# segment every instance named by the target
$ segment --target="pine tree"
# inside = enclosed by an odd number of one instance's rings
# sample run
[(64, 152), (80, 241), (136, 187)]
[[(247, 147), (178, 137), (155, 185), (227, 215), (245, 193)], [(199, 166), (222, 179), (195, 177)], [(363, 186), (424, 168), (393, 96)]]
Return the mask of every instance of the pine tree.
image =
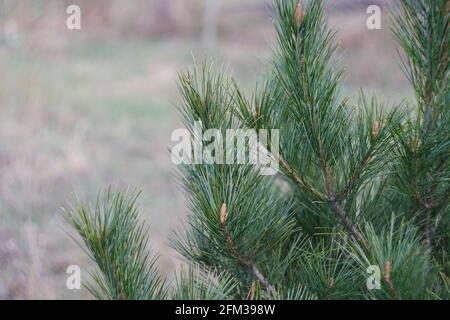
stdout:
[[(169, 283), (158, 275), (156, 260), (147, 251), (147, 234), (139, 219), (135, 196), (109, 193), (93, 207), (83, 204), (67, 211), (67, 217), (80, 235), (87, 251), (98, 266), (90, 290), (98, 298), (123, 299), (449, 299), (450, 166), (449, 57), (449, 4), (447, 0), (400, 0), (391, 12), (394, 22), (393, 33), (402, 49), (402, 65), (416, 95), (416, 103), (405, 102), (385, 109), (376, 99), (362, 93), (355, 106), (341, 92), (343, 71), (336, 68), (334, 31), (327, 26), (323, 1), (275, 0), (277, 46), (272, 63), (273, 70), (264, 84), (257, 89), (251, 98), (247, 98), (234, 80), (212, 65), (205, 64), (179, 75), (179, 86), (183, 102), (180, 109), (186, 128), (194, 135), (194, 121), (202, 121), (203, 130), (216, 129), (225, 134), (227, 129), (280, 129), (280, 151), (268, 150), (281, 167), (276, 176), (262, 176), (256, 165), (202, 164), (183, 165), (180, 171), (180, 182), (185, 192), (190, 212), (186, 229), (173, 233), (172, 244), (188, 262), (188, 267), (176, 276), (176, 281)], [(379, 268), (381, 274), (379, 287), (372, 290), (367, 286), (368, 273)]]

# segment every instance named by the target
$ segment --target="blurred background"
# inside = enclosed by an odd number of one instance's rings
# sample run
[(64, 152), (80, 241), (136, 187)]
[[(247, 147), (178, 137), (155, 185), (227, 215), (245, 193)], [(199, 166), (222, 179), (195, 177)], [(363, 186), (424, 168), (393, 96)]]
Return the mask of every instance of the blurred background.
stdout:
[[(175, 168), (170, 161), (170, 133), (181, 125), (175, 106), (180, 103), (176, 82), (176, 72), (207, 56), (225, 64), (247, 93), (268, 70), (275, 37), (272, 26), (273, 10), (270, 0), (69, 0), (0, 0), (0, 299), (64, 299), (91, 298), (86, 290), (66, 290), (66, 267), (73, 264), (82, 266), (83, 281), (88, 280), (86, 271), (93, 266), (86, 256), (68, 235), (73, 233), (62, 217), (61, 208), (78, 199), (95, 199), (96, 194), (111, 185), (116, 188), (142, 190), (141, 204), (151, 231), (151, 246), (160, 256), (160, 270), (170, 275), (182, 262), (168, 245), (168, 237), (175, 228), (183, 227), (187, 212), (182, 194), (174, 177)], [(378, 4), (384, 9), (384, 0), (329, 0), (327, 4), (331, 24), (340, 31), (337, 36), (342, 65), (346, 67), (345, 92), (355, 99), (360, 87), (375, 94), (388, 105), (412, 96), (407, 82), (400, 69), (395, 44), (390, 34), (388, 13), (382, 10), (382, 30), (368, 30), (366, 24), (368, 4)], [(81, 7), (81, 30), (67, 30), (67, 7), (73, 3)]]

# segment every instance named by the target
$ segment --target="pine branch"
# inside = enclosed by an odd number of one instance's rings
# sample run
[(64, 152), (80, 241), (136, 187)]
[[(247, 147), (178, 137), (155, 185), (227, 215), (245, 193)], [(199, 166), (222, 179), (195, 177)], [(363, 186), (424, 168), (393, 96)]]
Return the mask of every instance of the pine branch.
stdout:
[[(190, 212), (185, 230), (175, 233), (171, 243), (188, 261), (189, 267), (178, 273), (171, 289), (159, 275), (155, 259), (147, 250), (148, 231), (139, 220), (139, 211), (136, 207), (137, 195), (128, 196), (109, 192), (93, 206), (84, 204), (68, 210), (67, 217), (81, 237), (87, 253), (97, 265), (89, 290), (99, 299), (266, 299), (419, 299), (448, 297), (448, 247), (450, 159), (449, 62), (449, 0), (402, 0), (398, 1), (402, 16), (394, 10), (394, 34), (405, 52), (403, 67), (417, 95), (417, 115), (407, 115), (403, 103), (385, 113), (375, 98), (367, 100), (363, 93), (355, 108), (341, 92), (343, 70), (335, 68), (335, 32), (327, 26), (323, 1), (275, 0), (278, 48), (273, 63), (274, 71), (261, 90), (257, 89), (248, 101), (235, 81), (213, 66), (205, 64), (179, 75), (179, 87), (183, 102), (179, 109), (190, 135), (204, 147), (213, 143), (198, 136), (213, 128), (224, 137), (229, 129), (281, 129), (279, 165), (282, 176), (291, 183), (289, 188), (278, 176), (271, 177), (261, 176), (255, 164), (187, 164), (180, 167), (180, 180)], [(377, 266), (383, 269), (381, 290), (366, 290), (367, 266)], [(202, 122), (202, 132), (195, 131), (194, 123)], [(243, 153), (248, 157), (250, 148)], [(225, 142), (217, 138), (218, 145)]]
[(325, 183), (327, 190), (327, 196), (335, 212), (345, 227), (350, 233), (359, 243), (365, 247), (367, 247), (365, 243), (362, 235), (356, 226), (351, 222), (341, 204), (334, 190), (333, 189), (328, 167), (324, 160), (322, 160), (323, 172)]
[(150, 257), (147, 247), (148, 237), (146, 228), (138, 221), (140, 213), (136, 207), (136, 203), (139, 193), (130, 196), (119, 193), (114, 194), (109, 189), (104, 198), (100, 200), (100, 194), (94, 207), (89, 205), (81, 204), (76, 208), (69, 208), (66, 212), (67, 219), (83, 239), (85, 250), (98, 267), (98, 271), (91, 274), (96, 285), (88, 285), (89, 291), (96, 297), (117, 300), (136, 300), (159, 299), (164, 298), (167, 292), (165, 282), (159, 275), (156, 267), (157, 257)]
[(430, 265), (430, 251), (423, 247), (416, 227), (409, 222), (396, 220), (394, 216), (391, 218), (390, 225), (383, 227), (380, 231), (375, 231), (374, 227), (370, 223), (365, 226), (364, 233), (371, 251), (367, 251), (351, 238), (346, 244), (339, 243), (342, 249), (348, 252), (350, 258), (353, 259), (362, 277), (367, 278), (367, 266), (379, 266), (383, 272), (383, 281), (385, 285), (379, 290), (371, 290), (368, 297), (378, 299), (422, 299), (426, 297), (429, 286), (433, 283), (431, 279), (435, 276)]
[(375, 149), (373, 144), (364, 156), (357, 168), (355, 168), (352, 172), (350, 177), (348, 181), (342, 190), (342, 191), (338, 192), (337, 196), (335, 197), (338, 199), (342, 199), (346, 197), (357, 182), (360, 180), (361, 176), (372, 157)]
[[(448, 141), (448, 127), (450, 120), (448, 110), (449, 84), (448, 80), (450, 63), (449, 46), (449, 4), (447, 0), (423, 1), (401, 0), (397, 8), (402, 12), (392, 11), (395, 23), (393, 33), (404, 50), (406, 57), (402, 59), (404, 70), (414, 88), (417, 97), (418, 107), (418, 113), (417, 124), (413, 133), (415, 137), (413, 145), (409, 146), (411, 155), (415, 160), (409, 168), (412, 193), (414, 194), (417, 205), (417, 211), (421, 212), (424, 227), (423, 232), (424, 242), (430, 247), (432, 243), (432, 222), (436, 214), (434, 208), (439, 199), (441, 180), (435, 177), (448, 174), (449, 169), (444, 160), (450, 156)], [(432, 160), (439, 165), (435, 166), (429, 165)]]
[[(301, 124), (303, 141), (296, 142), (311, 147), (303, 152), (314, 155), (321, 171), (325, 189), (326, 198), (338, 218), (349, 233), (359, 241), (363, 243), (363, 236), (345, 211), (341, 203), (341, 199), (337, 196), (330, 172), (330, 163), (341, 156), (336, 150), (344, 150), (345, 137), (350, 136), (351, 132), (343, 132), (343, 128), (351, 128), (345, 101), (339, 101), (338, 90), (342, 71), (335, 72), (329, 64), (336, 47), (333, 41), (333, 32), (326, 27), (326, 20), (323, 16), (323, 1), (309, 2), (304, 9), (300, 1), (294, 6), (292, 1), (277, 1), (277, 8), (279, 19), (277, 26), (279, 49), (275, 66), (277, 71), (277, 77), (281, 84), (288, 99), (294, 120)], [(285, 162), (281, 162), (282, 167), (289, 173), (301, 188), (310, 189), (303, 178), (296, 174), (289, 164)], [(346, 194), (357, 178), (355, 172), (341, 195)], [(320, 192), (312, 192), (316, 195), (322, 196)], [(360, 169), (364, 169), (364, 163)]]
[(237, 280), (225, 273), (219, 273), (202, 268), (199, 264), (194, 266), (188, 266), (187, 269), (182, 269), (177, 275), (174, 289), (173, 287), (172, 299), (177, 300), (231, 300), (236, 296), (237, 286)]
[[(277, 283), (271, 284), (270, 279), (274, 276), (266, 272), (275, 270), (278, 262), (272, 259), (274, 252), (289, 244), (295, 228), (290, 206), (273, 183), (273, 178), (261, 176), (254, 165), (233, 165), (212, 164), (208, 165), (183, 165), (181, 183), (185, 189), (191, 212), (187, 234), (177, 234), (173, 240), (175, 248), (189, 260), (231, 274), (237, 278), (242, 291), (247, 290), (253, 280), (257, 279), (272, 298), (276, 294), (275, 285), (286, 280), (281, 277)], [(238, 91), (233, 80), (228, 80), (220, 74), (216, 76), (212, 69), (206, 70), (202, 67), (199, 71), (190, 72), (180, 75), (180, 87), (184, 100), (181, 109), (187, 128), (191, 130), (193, 121), (202, 120), (205, 130), (217, 128), (225, 134), (227, 129), (240, 128), (242, 125), (235, 113)], [(229, 215), (226, 226), (220, 222), (218, 213), (224, 203), (228, 204), (227, 216)]]
[(395, 300), (399, 300), (399, 299), (396, 288), (392, 282), (391, 277), (392, 266), (390, 261), (386, 261), (384, 265), (384, 277), (383, 275), (384, 282), (388, 285), (390, 292), (391, 290), (392, 295)]
[(303, 179), (301, 175), (296, 172), (284, 159), (280, 157), (279, 160), (282, 167), (293, 181), (295, 181), (299, 187), (312, 194), (319, 199), (325, 199), (325, 196), (319, 191), (315, 188), (309, 183)]
[(269, 282), (266, 278), (261, 272), (256, 265), (256, 264), (241, 257), (237, 251), (231, 238), (230, 234), (228, 233), (226, 224), (228, 216), (226, 203), (224, 203), (221, 208), (220, 216), (220, 220), (221, 228), (227, 243), (228, 248), (229, 248), (232, 254), (238, 261), (240, 265), (247, 267), (252, 271), (255, 276), (268, 290), (272, 297), (276, 297), (276, 290)]

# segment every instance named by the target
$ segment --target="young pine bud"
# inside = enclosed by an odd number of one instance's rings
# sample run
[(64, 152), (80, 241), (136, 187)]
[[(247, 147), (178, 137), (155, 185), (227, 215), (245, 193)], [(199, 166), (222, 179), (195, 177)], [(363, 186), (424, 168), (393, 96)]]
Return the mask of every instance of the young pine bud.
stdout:
[(104, 224), (101, 224), (100, 227), (100, 239), (102, 239), (104, 235)]
[(375, 121), (372, 126), (372, 130), (371, 135), (373, 140), (374, 139), (378, 136), (381, 126), (381, 125), (379, 121)]
[(228, 217), (227, 208), (226, 204), (224, 202), (223, 204), (220, 211), (220, 223), (223, 225), (225, 225)]
[(391, 277), (392, 266), (390, 261), (389, 260), (385, 262), (384, 267), (384, 278), (387, 283), (390, 283)]
[(328, 281), (328, 288), (331, 289), (334, 287), (335, 283), (335, 279), (332, 277), (330, 277)]
[(390, 260), (389, 262), (389, 260), (385, 262), (384, 267), (384, 280), (385, 282), (389, 288), (392, 294), (394, 299), (397, 300), (399, 299), (396, 288), (395, 287), (391, 280), (392, 265)]
[(253, 300), (254, 298), (255, 293), (257, 288), (256, 287), (256, 281), (253, 281), (246, 298), (246, 300)]
[(295, 21), (297, 28), (303, 22), (304, 14), (301, 4), (301, 0), (300, 0), (297, 5), (295, 11)]
[(416, 134), (414, 145), (414, 149), (417, 150), (420, 145), (420, 135), (418, 134)]

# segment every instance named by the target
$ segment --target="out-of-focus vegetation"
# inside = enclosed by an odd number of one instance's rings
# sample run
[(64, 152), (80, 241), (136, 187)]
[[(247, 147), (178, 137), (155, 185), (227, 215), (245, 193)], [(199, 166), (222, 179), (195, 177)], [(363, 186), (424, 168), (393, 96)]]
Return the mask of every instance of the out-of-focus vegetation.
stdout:
[[(170, 133), (181, 124), (174, 105), (180, 101), (176, 92), (176, 71), (192, 63), (193, 55), (198, 61), (207, 54), (228, 65), (228, 69), (248, 91), (254, 82), (264, 76), (274, 39), (269, 2), (258, 0), (220, 0), (217, 19), (204, 19), (206, 0), (143, 0), (139, 1), (97, 0), (60, 1), (56, 0), (2, 0), (0, 4), (0, 298), (71, 298), (90, 297), (85, 291), (69, 291), (65, 286), (67, 265), (77, 264), (87, 270), (89, 263), (79, 249), (64, 233), (71, 229), (64, 223), (60, 209), (77, 194), (89, 199), (109, 185), (125, 188), (129, 186), (142, 190), (144, 209), (151, 224), (152, 246), (161, 256), (160, 267), (169, 273), (181, 263), (167, 245), (167, 235), (183, 222), (186, 211), (182, 195), (172, 174), (176, 168), (169, 162)], [(399, 61), (389, 30), (388, 14), (383, 12), (383, 30), (370, 31), (366, 27), (366, 1), (330, 1), (330, 21), (339, 31), (341, 63), (347, 66), (347, 88), (354, 93), (359, 86), (375, 92), (387, 102), (394, 102), (410, 95), (407, 82), (398, 65)], [(69, 4), (79, 4), (82, 11), (82, 31), (70, 31), (65, 27), (66, 9)], [(212, 43), (205, 43), (205, 26), (212, 27), (216, 29)]]

